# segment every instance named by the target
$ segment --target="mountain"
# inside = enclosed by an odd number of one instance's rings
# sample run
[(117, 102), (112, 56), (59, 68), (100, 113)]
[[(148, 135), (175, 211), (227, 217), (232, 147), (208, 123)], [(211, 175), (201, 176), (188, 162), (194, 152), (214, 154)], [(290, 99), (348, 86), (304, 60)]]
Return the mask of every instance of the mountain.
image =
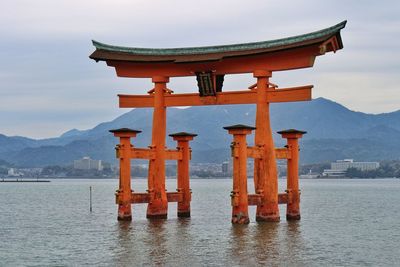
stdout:
[[(318, 98), (308, 102), (302, 102), (271, 104), (271, 121), (274, 132), (289, 128), (297, 128), (308, 132), (301, 141), (301, 159), (303, 163), (324, 162), (344, 158), (353, 158), (357, 160), (371, 160), (400, 159), (400, 111), (375, 115), (352, 111), (337, 103), (323, 98)], [(73, 129), (56, 138), (37, 140), (21, 137), (8, 137), (0, 134), (0, 159), (21, 166), (42, 166), (54, 164), (66, 165), (71, 164), (74, 159), (86, 156), (111, 162), (115, 162), (114, 147), (118, 140), (107, 131), (114, 128), (128, 127), (143, 131), (133, 140), (133, 144), (138, 147), (146, 147), (150, 144), (151, 136), (152, 109), (133, 109), (112, 121), (101, 123), (92, 129), (83, 131)], [(238, 123), (254, 125), (256, 105), (233, 105), (231, 106), (210, 106), (192, 107), (185, 109), (169, 108), (167, 114), (168, 133), (183, 131), (199, 134), (191, 144), (194, 162), (221, 162), (229, 158), (231, 137), (222, 127)], [(285, 142), (278, 134), (274, 134), (276, 145), (282, 146)], [(173, 148), (177, 145), (167, 136), (167, 145)], [(248, 137), (248, 143), (252, 144), (253, 137)]]

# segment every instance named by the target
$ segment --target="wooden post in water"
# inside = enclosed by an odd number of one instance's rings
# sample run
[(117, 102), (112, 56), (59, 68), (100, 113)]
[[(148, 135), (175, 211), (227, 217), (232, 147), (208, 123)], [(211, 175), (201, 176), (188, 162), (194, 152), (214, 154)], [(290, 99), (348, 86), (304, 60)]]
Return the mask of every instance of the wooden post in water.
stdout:
[(286, 220), (300, 220), (300, 201), (299, 178), (298, 172), (299, 164), (299, 149), (298, 140), (301, 136), (307, 132), (293, 129), (290, 129), (277, 132), (282, 135), (282, 137), (287, 139), (287, 148), (290, 155), (287, 160), (287, 190), (288, 198), (286, 216)]
[(118, 220), (127, 221), (132, 220), (131, 205), (132, 192), (131, 187), (131, 165), (130, 163), (132, 146), (130, 140), (131, 137), (136, 137), (137, 134), (141, 132), (141, 131), (125, 128), (110, 130), (110, 132), (120, 139), (120, 144), (116, 146), (117, 159), (119, 157), (120, 164), (119, 188), (116, 193), (116, 201), (118, 205)]
[(232, 150), (233, 164), (233, 190), (231, 194), (232, 214), (232, 224), (249, 224), (248, 207), (247, 175), (247, 150), (246, 135), (250, 134), (255, 128), (250, 126), (242, 125), (231, 125), (223, 128), (229, 131), (229, 134), (232, 134), (234, 139), (231, 146)]
[(257, 205), (256, 216), (256, 221), (271, 221), (275, 222), (280, 220), (278, 204), (278, 186), (277, 167), (270, 121), (269, 104), (268, 96), (269, 86), (269, 78), (272, 75), (270, 71), (263, 70), (254, 71), (254, 75), (257, 79), (257, 99), (256, 120), (255, 145), (263, 150), (263, 158), (255, 159), (254, 166), (254, 178), (256, 194), (262, 195), (262, 200), (260, 205)]
[(177, 217), (190, 217), (190, 209), (191, 195), (189, 173), (189, 164), (191, 156), (191, 151), (189, 145), (189, 141), (193, 140), (193, 139), (197, 134), (183, 132), (177, 133), (168, 135), (174, 138), (172, 139), (178, 142), (177, 148), (182, 154), (182, 158), (177, 161), (177, 191), (182, 193), (182, 201), (178, 202), (177, 209)]
[(90, 191), (90, 212), (92, 212), (92, 186), (89, 187)]
[(153, 125), (152, 132), (152, 148), (155, 152), (155, 158), (150, 160), (149, 164), (148, 185), (148, 189), (151, 201), (149, 203), (147, 209), (147, 218), (162, 219), (167, 219), (168, 203), (165, 185), (165, 158), (166, 136), (166, 109), (164, 96), (167, 90), (166, 85), (169, 81), (169, 77), (156, 76), (151, 79), (155, 85), (153, 93), (154, 95)]

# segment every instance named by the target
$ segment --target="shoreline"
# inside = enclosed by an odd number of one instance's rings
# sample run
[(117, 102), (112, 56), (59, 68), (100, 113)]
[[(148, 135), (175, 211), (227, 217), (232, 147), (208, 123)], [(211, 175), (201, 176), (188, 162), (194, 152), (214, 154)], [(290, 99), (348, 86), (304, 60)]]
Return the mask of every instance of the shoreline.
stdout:
[[(78, 179), (87, 180), (118, 180), (118, 177), (52, 177), (34, 178), (28, 177), (30, 178), (0, 178), (0, 182), (50, 182), (50, 180), (80, 180)], [(319, 177), (317, 178), (299, 178), (299, 180), (365, 180), (388, 179), (400, 179), (400, 178), (396, 177), (385, 177), (363, 178), (337, 177)], [(190, 177), (191, 180), (212, 179), (222, 179), (220, 180), (227, 179), (232, 180), (232, 177), (215, 177), (209, 176), (211, 177)], [(132, 177), (131, 180), (147, 180), (147, 177)], [(176, 177), (166, 177), (166, 180), (172, 179), (176, 179)], [(278, 180), (285, 180), (287, 177), (279, 177)], [(252, 177), (248, 177), (248, 180), (252, 180)]]

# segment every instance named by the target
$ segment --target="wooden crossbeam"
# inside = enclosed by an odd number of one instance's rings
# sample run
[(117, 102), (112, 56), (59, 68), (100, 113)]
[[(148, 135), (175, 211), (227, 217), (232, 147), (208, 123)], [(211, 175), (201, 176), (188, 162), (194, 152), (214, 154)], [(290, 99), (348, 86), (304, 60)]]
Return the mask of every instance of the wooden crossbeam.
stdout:
[(150, 201), (150, 197), (149, 193), (132, 193), (131, 198), (131, 203), (149, 203)]
[(168, 160), (181, 160), (182, 158), (182, 151), (178, 150), (171, 150), (169, 149), (165, 151), (165, 159)]
[[(263, 195), (261, 194), (248, 194), (248, 205), (251, 206), (258, 205), (262, 204), (262, 199)], [(288, 193), (279, 193), (278, 196), (278, 203), (281, 204), (287, 204), (289, 200), (289, 198)]]
[[(256, 90), (247, 90), (245, 91), (217, 92), (216, 96), (200, 97), (198, 93), (176, 94), (168, 94), (164, 95), (166, 107), (181, 106), (192, 106), (215, 105), (246, 104), (256, 104), (257, 100), (257, 94)], [(307, 85), (305, 86), (271, 90), (267, 94), (267, 101), (271, 103), (282, 102), (305, 101), (311, 100), (311, 93), (312, 85)], [(119, 104), (121, 108), (139, 108), (154, 107), (154, 95), (119, 95)]]
[(131, 158), (134, 159), (155, 159), (155, 151), (151, 149), (139, 148), (132, 148), (131, 151)]
[(252, 158), (262, 158), (263, 152), (263, 150), (261, 148), (257, 147), (247, 147), (247, 157)]
[(183, 193), (181, 192), (167, 192), (167, 198), (168, 202), (182, 202), (183, 200)]
[[(151, 149), (141, 148), (132, 148), (130, 153), (132, 159), (155, 159), (155, 151)], [(166, 149), (165, 152), (165, 160), (182, 160), (182, 151), (174, 149)], [(287, 148), (275, 148), (275, 155), (277, 159), (291, 159), (291, 154)], [(262, 158), (262, 150), (257, 147), (247, 147), (247, 157), (252, 158)], [(239, 156), (235, 148), (232, 155), (236, 157)]]
[(277, 159), (290, 159), (291, 157), (291, 155), (288, 149), (286, 148), (275, 148), (275, 155)]
[(248, 205), (251, 206), (260, 205), (262, 202), (262, 195), (260, 194), (248, 194)]
[[(263, 154), (263, 152), (261, 148), (255, 147), (247, 147), (247, 157), (252, 158), (262, 158)], [(286, 148), (275, 148), (275, 155), (277, 159), (290, 159), (291, 157), (289, 150)], [(234, 155), (236, 156), (236, 152)]]
[[(150, 201), (150, 193), (132, 193), (131, 196), (131, 203), (137, 203), (135, 204), (145, 203), (149, 203)], [(181, 192), (167, 192), (167, 198), (168, 202), (182, 202), (183, 200), (183, 193)], [(117, 194), (117, 199), (116, 201), (118, 205), (120, 201), (118, 195)]]
[[(135, 159), (155, 159), (155, 152), (153, 149), (139, 148), (132, 148), (131, 151), (130, 158)], [(171, 149), (167, 149), (166, 151), (165, 149), (165, 159), (168, 160), (181, 160), (182, 158), (182, 151), (178, 150)]]

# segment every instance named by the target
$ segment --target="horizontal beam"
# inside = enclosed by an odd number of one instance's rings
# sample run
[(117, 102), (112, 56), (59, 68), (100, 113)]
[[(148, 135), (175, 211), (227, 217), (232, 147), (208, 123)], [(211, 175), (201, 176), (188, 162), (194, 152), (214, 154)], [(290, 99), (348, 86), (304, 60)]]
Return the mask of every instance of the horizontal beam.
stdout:
[[(131, 148), (130, 158), (135, 159), (154, 159), (156, 158), (154, 149), (138, 148)], [(165, 160), (181, 160), (182, 158), (182, 151), (178, 150), (168, 149), (166, 150), (165, 151)]]
[(217, 75), (222, 74), (226, 75), (244, 73), (252, 73), (256, 70), (261, 70), (278, 71), (312, 67), (316, 56), (320, 55), (320, 44), (327, 38), (323, 38), (314, 42), (308, 43), (301, 47), (286, 49), (264, 53), (260, 50), (254, 51), (257, 54), (242, 56), (234, 56), (223, 58), (219, 56), (206, 59), (209, 61), (204, 61), (204, 55), (199, 55), (202, 59), (199, 61), (189, 56), (182, 56), (187, 58), (185, 61), (176, 62), (171, 58), (165, 62), (160, 62), (158, 58), (156, 62), (139, 62), (125, 61), (118, 57), (106, 59), (108, 66), (114, 66), (118, 77), (123, 77), (150, 78), (156, 76), (175, 77), (190, 76), (194, 76), (195, 72), (213, 70)]
[[(257, 94), (256, 90), (247, 90), (245, 91), (219, 92), (215, 95), (217, 96), (200, 97), (198, 93), (172, 94), (168, 94), (164, 95), (165, 103), (165, 107), (182, 106), (192, 106), (215, 105), (247, 104), (257, 104)], [(311, 100), (311, 93), (312, 85), (307, 85), (307, 86), (270, 90), (267, 94), (267, 101), (271, 103), (282, 102), (305, 101)], [(137, 108), (154, 107), (154, 95), (119, 95), (119, 106), (122, 108)]]
[(155, 151), (151, 149), (139, 148), (132, 148), (131, 151), (131, 158), (134, 159), (155, 159)]
[[(249, 206), (260, 205), (262, 204), (262, 200), (263, 196), (262, 194), (248, 194), (248, 204)], [(278, 203), (281, 204), (287, 204), (288, 202), (289, 196), (288, 198), (288, 193), (279, 193), (278, 196)]]
[(275, 148), (275, 157), (278, 159), (290, 159), (291, 157), (291, 155), (288, 149), (286, 148)]
[(258, 158), (258, 159), (262, 158), (263, 154), (263, 150), (261, 148), (257, 147), (247, 147), (247, 157), (250, 158)]
[(154, 97), (151, 95), (118, 95), (119, 99), (119, 104), (120, 108), (131, 108), (129, 107), (135, 108), (139, 108), (154, 107)]
[(183, 200), (183, 193), (181, 192), (167, 192), (167, 198), (168, 202), (182, 202)]
[(149, 193), (132, 193), (131, 196), (131, 203), (149, 203), (150, 201), (150, 197)]
[[(263, 151), (261, 148), (255, 147), (247, 147), (247, 157), (250, 158), (257, 158), (259, 159), (263, 157)], [(275, 157), (278, 159), (290, 159), (291, 157), (291, 155), (288, 149), (286, 148), (275, 148)], [(234, 155), (234, 156), (238, 156), (238, 155), (235, 150)]]
[(182, 158), (182, 151), (178, 150), (166, 150), (165, 153), (165, 159), (168, 160), (181, 160)]
[(279, 89), (268, 91), (267, 98), (270, 103), (286, 102), (307, 101), (311, 100), (312, 98), (311, 92), (312, 92), (313, 85), (307, 85), (305, 86), (289, 88)]
[(262, 195), (260, 194), (248, 194), (248, 204), (249, 206), (253, 206), (260, 205), (262, 202)]
[[(132, 193), (131, 196), (131, 203), (137, 203), (135, 204), (146, 203), (150, 203), (150, 193)], [(167, 192), (167, 198), (168, 202), (182, 202), (183, 200), (183, 193), (181, 192)], [(117, 204), (119, 204), (118, 195), (117, 197)]]

